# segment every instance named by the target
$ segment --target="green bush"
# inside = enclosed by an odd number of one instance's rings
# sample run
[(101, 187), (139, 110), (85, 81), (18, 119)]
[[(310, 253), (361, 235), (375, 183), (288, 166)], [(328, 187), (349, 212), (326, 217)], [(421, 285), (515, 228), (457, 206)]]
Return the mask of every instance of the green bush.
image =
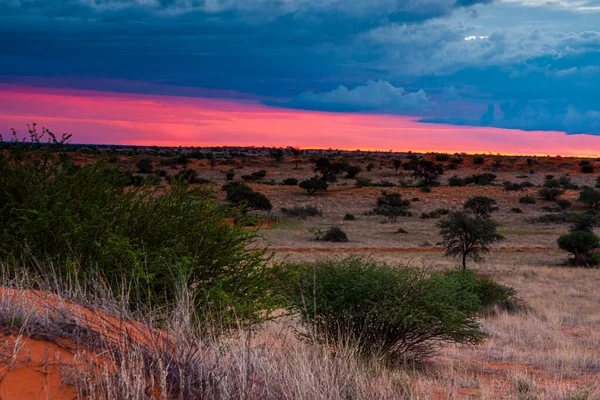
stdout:
[(299, 187), (303, 188), (303, 189), (307, 190), (308, 194), (311, 195), (315, 194), (317, 191), (321, 191), (325, 192), (328, 187), (328, 183), (317, 177), (313, 177), (309, 179), (300, 182)]
[(347, 236), (345, 232), (340, 228), (336, 226), (332, 226), (334, 227), (331, 227), (321, 236), (319, 240), (325, 241), (336, 242), (347, 242), (349, 241)]
[(389, 266), (354, 257), (341, 260), (317, 262), (311, 265), (295, 266), (299, 273), (299, 278), (292, 292), (291, 303), (294, 311), (300, 314), (302, 322), (309, 332), (307, 336), (319, 341), (337, 344), (353, 343), (365, 355), (373, 355), (397, 361), (416, 360), (431, 356), (442, 342), (477, 343), (485, 336), (481, 330), (477, 318), (483, 307), (479, 294), (475, 275), (470, 272), (425, 272), (419, 269), (405, 266)]
[(93, 163), (76, 170), (63, 168), (68, 157), (59, 143), (41, 146), (34, 144), (14, 143), (0, 159), (0, 259), (8, 263), (19, 259), (19, 264), (38, 272), (39, 264), (36, 260), (48, 260), (54, 268), (52, 272), (71, 279), (85, 280), (87, 276), (100, 274), (115, 290), (124, 282), (131, 282), (132, 297), (139, 299), (132, 307), (157, 307), (170, 305), (182, 284), (195, 293), (196, 310), (205, 314), (214, 311), (224, 323), (237, 319), (253, 321), (261, 320), (269, 310), (280, 306), (270, 285), (276, 280), (278, 267), (267, 266), (269, 258), (264, 250), (247, 253), (246, 248), (257, 240), (255, 231), (230, 226), (226, 220), (238, 211), (223, 208), (211, 192), (177, 182), (170, 187), (128, 186), (130, 176), (104, 162)]
[(519, 199), (519, 203), (524, 204), (536, 204), (537, 201), (535, 197), (531, 196), (526, 196), (522, 197)]
[(352, 221), (356, 220), (355, 216), (352, 214), (349, 213), (345, 214), (345, 215), (343, 219), (346, 221)]
[(410, 216), (408, 209), (410, 206), (410, 201), (402, 199), (401, 193), (392, 193), (382, 192), (382, 195), (377, 200), (376, 206), (373, 210), (372, 213), (376, 215), (381, 215), (385, 216), (395, 222), (398, 216)]
[(522, 209), (517, 207), (513, 207), (512, 209), (511, 207), (511, 211), (514, 213), (522, 214), (523, 213)]
[(436, 154), (435, 156), (435, 160), (439, 162), (445, 162), (450, 160), (450, 155), (443, 153), (439, 154)]
[(539, 194), (542, 199), (549, 201), (555, 201), (558, 197), (564, 193), (564, 190), (556, 187), (544, 187), (539, 190)]
[(147, 158), (139, 159), (136, 163), (136, 167), (138, 168), (138, 172), (141, 173), (145, 174), (150, 173), (153, 171), (153, 165), (152, 160), (151, 160)]
[(272, 209), (272, 205), (268, 198), (264, 194), (254, 191), (246, 184), (238, 182), (230, 182), (222, 186), (222, 188), (226, 193), (226, 200), (236, 207), (241, 208), (244, 212), (250, 210), (260, 210), (269, 211)]
[(235, 172), (232, 170), (226, 172), (226, 180), (229, 181), (233, 180), (234, 176), (235, 176)]
[(299, 181), (295, 178), (287, 178), (282, 181), (282, 183), (283, 185), (288, 186), (297, 186)]
[(485, 160), (486, 159), (482, 156), (475, 156), (473, 159), (473, 164), (477, 165), (481, 165), (484, 164)]
[(290, 208), (282, 208), (281, 211), (286, 215), (291, 217), (302, 218), (304, 219), (308, 217), (317, 216), (322, 216), (322, 211), (317, 208), (313, 206), (297, 206)]
[(348, 166), (346, 170), (347, 174), (347, 178), (352, 179), (356, 178), (356, 177), (362, 170), (360, 166)]
[(556, 203), (559, 207), (561, 210), (565, 210), (571, 207), (572, 205), (572, 203), (568, 200), (564, 199), (560, 199), (556, 201)]
[(591, 232), (583, 231), (573, 231), (558, 238), (557, 242), (560, 248), (570, 253), (573, 257), (571, 261), (573, 264), (587, 266), (591, 265), (591, 261), (593, 253), (600, 245), (600, 238)]
[(584, 165), (580, 167), (580, 169), (582, 173), (593, 173), (595, 169), (593, 165)]

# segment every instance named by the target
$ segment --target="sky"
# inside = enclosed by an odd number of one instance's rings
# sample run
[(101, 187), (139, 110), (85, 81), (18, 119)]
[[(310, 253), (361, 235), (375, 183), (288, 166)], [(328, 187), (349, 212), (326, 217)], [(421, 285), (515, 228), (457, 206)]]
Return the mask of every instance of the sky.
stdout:
[(507, 154), (600, 155), (600, 0), (100, 0), (0, 0), (0, 133), (6, 134), (11, 127), (24, 132), (28, 123), (35, 122), (56, 131), (72, 132), (74, 142), (198, 146), (229, 145), (284, 146), (411, 151), (491, 152)]

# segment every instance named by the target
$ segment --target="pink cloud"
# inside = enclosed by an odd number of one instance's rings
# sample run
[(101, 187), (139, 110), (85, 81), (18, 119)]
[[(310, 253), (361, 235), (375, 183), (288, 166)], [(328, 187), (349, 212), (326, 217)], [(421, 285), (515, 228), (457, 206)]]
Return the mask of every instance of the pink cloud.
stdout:
[(73, 133), (73, 142), (148, 145), (198, 146), (239, 145), (270, 146), (298, 146), (304, 148), (328, 148), (409, 151), (483, 152), (518, 154), (599, 156), (600, 137), (584, 135), (567, 135), (561, 132), (522, 131), (505, 129), (429, 124), (418, 123), (418, 117), (316, 112), (273, 108), (248, 100), (234, 100), (177, 96), (164, 96), (64, 89), (37, 88), (0, 84), (0, 132), (6, 133), (10, 127), (23, 131), (27, 123), (36, 122), (55, 131)]

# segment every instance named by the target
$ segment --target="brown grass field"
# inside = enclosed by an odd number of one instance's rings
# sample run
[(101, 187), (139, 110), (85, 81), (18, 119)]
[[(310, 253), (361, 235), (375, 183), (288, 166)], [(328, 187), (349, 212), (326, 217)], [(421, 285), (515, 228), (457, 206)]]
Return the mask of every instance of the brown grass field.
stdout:
[[(355, 180), (341, 177), (324, 193), (309, 195), (300, 187), (279, 185), (283, 179), (291, 177), (301, 180), (314, 176), (313, 162), (309, 156), (286, 157), (281, 163), (261, 156), (226, 161), (219, 159), (212, 166), (205, 160), (194, 160), (186, 167), (198, 170), (198, 176), (210, 180), (219, 198), (225, 198), (220, 188), (226, 182), (225, 173), (234, 167), (237, 182), (241, 175), (263, 169), (267, 171), (265, 181), (273, 180), (275, 184), (249, 183), (253, 189), (266, 195), (273, 204), (273, 211), (255, 213), (262, 219), (257, 246), (268, 246), (277, 260), (310, 261), (325, 257), (333, 258), (356, 254), (395, 264), (407, 264), (432, 268), (456, 267), (459, 261), (444, 256), (436, 226), (438, 219), (421, 219), (420, 214), (440, 208), (458, 209), (472, 196), (483, 195), (495, 198), (500, 209), (494, 216), (506, 240), (495, 246), (480, 264), (470, 263), (470, 267), (516, 289), (520, 298), (529, 306), (529, 311), (517, 313), (495, 312), (482, 318), (482, 326), (489, 336), (481, 346), (445, 345), (435, 357), (418, 366), (399, 368), (359, 363), (351, 355), (338, 354), (334, 360), (326, 352), (300, 340), (293, 334), (298, 322), (283, 318), (267, 324), (246, 341), (239, 338), (219, 348), (201, 347), (208, 358), (226, 351), (230, 359), (224, 370), (224, 387), (238, 387), (231, 376), (248, 374), (248, 360), (252, 357), (252, 372), (273, 385), (272, 397), (256, 394), (247, 386), (227, 398), (310, 398), (503, 399), (600, 399), (600, 269), (566, 266), (567, 254), (558, 248), (556, 240), (570, 225), (533, 223), (528, 220), (548, 213), (540, 208), (553, 203), (538, 199), (537, 204), (519, 204), (519, 198), (528, 194), (535, 197), (547, 174), (569, 176), (575, 184), (595, 187), (598, 173), (580, 173), (579, 159), (554, 157), (534, 158), (533, 165), (528, 165), (525, 157), (501, 157), (499, 166), (494, 163), (495, 156), (487, 156), (484, 165), (473, 165), (473, 156), (467, 156), (456, 170), (448, 171), (440, 177), (441, 185), (426, 193), (415, 187), (409, 172), (390, 168), (391, 157), (376, 154), (368, 156), (349, 153), (336, 158), (362, 167), (361, 178), (369, 178), (373, 182), (390, 181), (394, 187), (355, 187)], [(369, 214), (382, 190), (401, 193), (403, 198), (411, 200), (412, 217), (400, 217), (394, 223), (381, 216)], [(448, 187), (448, 178), (455, 174), (460, 177), (485, 172), (498, 175), (494, 186)], [(338, 225), (348, 234), (349, 243), (317, 242), (310, 230), (323, 229)], [(301, 219), (285, 217), (281, 207), (316, 206), (323, 215)], [(501, 184), (505, 181), (516, 182), (528, 181), (537, 186), (518, 191), (506, 191)], [(574, 210), (584, 210), (583, 205), (577, 203), (578, 190), (567, 190), (560, 198), (572, 201)], [(146, 156), (121, 156), (118, 162), (124, 168), (134, 170), (135, 160)], [(182, 331), (181, 341), (188, 346), (201, 346)], [(78, 386), (78, 394), (92, 391), (93, 379), (86, 379), (87, 392)], [(77, 155), (78, 163), (85, 163), (95, 156)], [(345, 386), (357, 388), (352, 395), (343, 395)], [(276, 391), (287, 386), (294, 397)], [(8, 358), (14, 359), (14, 349), (5, 349)], [(356, 220), (343, 220), (346, 213), (354, 214)], [(178, 168), (163, 167), (172, 175)], [(150, 156), (157, 166), (161, 157)], [(365, 171), (368, 163), (375, 164), (371, 171)], [(407, 233), (396, 233), (400, 227)], [(512, 211), (517, 206), (523, 213)]]

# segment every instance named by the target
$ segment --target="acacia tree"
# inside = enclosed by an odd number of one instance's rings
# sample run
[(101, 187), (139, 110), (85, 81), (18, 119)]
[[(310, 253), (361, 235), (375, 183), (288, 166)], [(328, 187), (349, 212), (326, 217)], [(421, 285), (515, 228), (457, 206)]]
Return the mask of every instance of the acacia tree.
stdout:
[(415, 160), (410, 163), (410, 167), (413, 171), (412, 175), (423, 180), (423, 184), (427, 186), (431, 185), (436, 180), (438, 176), (444, 174), (444, 169), (442, 165), (434, 163), (433, 161), (425, 160), (419, 160), (418, 162)]
[(495, 199), (485, 196), (475, 196), (465, 202), (463, 206), (464, 210), (472, 213), (477, 218), (488, 218), (492, 212), (498, 211), (497, 203)]
[(446, 256), (461, 257), (463, 269), (466, 269), (466, 261), (469, 256), (475, 261), (482, 261), (481, 255), (487, 253), (491, 244), (504, 240), (505, 238), (496, 231), (498, 225), (490, 218), (480, 218), (472, 217), (462, 212), (453, 212), (437, 224), (441, 234), (442, 240), (439, 244), (444, 247)]
[(597, 210), (600, 206), (600, 191), (590, 188), (586, 188), (580, 192), (580, 197), (579, 195), (578, 201), (586, 205), (591, 209)]
[(585, 231), (573, 231), (558, 238), (557, 243), (561, 249), (562, 249), (573, 255), (573, 259), (572, 260), (573, 264), (578, 265), (589, 266), (591, 263), (591, 257), (593, 253), (600, 245), (600, 238), (591, 232)]

